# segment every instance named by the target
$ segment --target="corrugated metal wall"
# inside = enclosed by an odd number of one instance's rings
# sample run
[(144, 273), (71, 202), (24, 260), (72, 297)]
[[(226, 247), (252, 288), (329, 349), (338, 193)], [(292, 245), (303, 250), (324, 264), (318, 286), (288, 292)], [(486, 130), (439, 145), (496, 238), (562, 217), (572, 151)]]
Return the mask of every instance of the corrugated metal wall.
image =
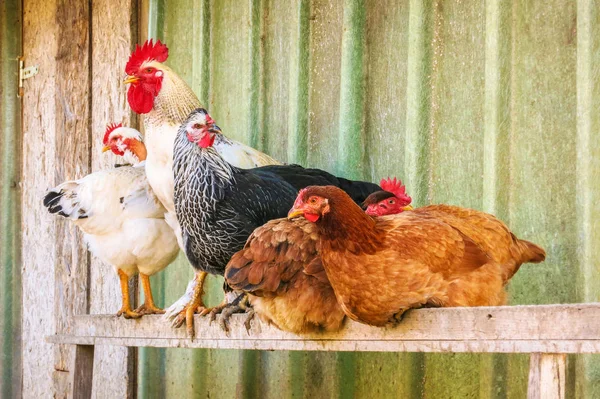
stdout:
[(19, 180), (20, 172), (20, 102), (17, 96), (18, 58), (21, 50), (21, 12), (20, 1), (7, 0), (0, 2), (0, 154), (0, 398), (19, 397), (21, 382), (20, 306), (21, 283), (20, 274), (20, 214), (19, 210), (20, 194)]
[[(549, 251), (545, 264), (524, 266), (510, 284), (511, 304), (530, 304), (599, 301), (600, 278), (600, 120), (600, 11), (594, 0), (566, 1), (399, 1), (249, 0), (245, 1), (173, 0), (150, 3), (150, 34), (166, 41), (170, 48), (169, 64), (189, 82), (227, 135), (251, 144), (280, 159), (375, 181), (390, 174), (404, 179), (417, 204), (450, 203), (492, 212), (507, 222), (516, 234), (541, 244)], [(526, 394), (528, 358), (524, 355), (295, 353), (144, 349), (141, 355), (139, 392), (145, 397), (178, 396), (223, 397), (335, 397), (522, 398)], [(568, 397), (600, 397), (600, 369), (597, 357), (569, 357)], [(182, 293), (192, 270), (181, 260), (156, 282), (163, 294), (161, 304), (169, 304)], [(209, 295), (213, 303), (220, 298), (220, 286), (215, 282)]]

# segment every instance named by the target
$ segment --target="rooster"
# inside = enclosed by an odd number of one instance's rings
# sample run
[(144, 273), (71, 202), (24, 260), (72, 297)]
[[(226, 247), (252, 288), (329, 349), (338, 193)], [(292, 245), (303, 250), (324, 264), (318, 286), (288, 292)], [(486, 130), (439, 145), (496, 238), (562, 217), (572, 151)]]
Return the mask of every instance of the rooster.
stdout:
[[(149, 184), (167, 211), (165, 219), (175, 232), (179, 243), (182, 248), (181, 233), (175, 212), (173, 193), (174, 188), (173, 171), (173, 149), (175, 137), (179, 127), (193, 110), (201, 106), (200, 101), (189, 86), (172, 70), (164, 64), (168, 57), (168, 47), (159, 41), (155, 43), (150, 39), (141, 46), (137, 45), (126, 64), (125, 71), (128, 76), (124, 79), (124, 84), (130, 84), (127, 94), (128, 103), (134, 112), (143, 115), (146, 143), (148, 154), (146, 162), (146, 172)], [(226, 161), (240, 168), (248, 168), (279, 163), (267, 155), (239, 142), (227, 139), (217, 143), (214, 148)], [(206, 273), (198, 273), (188, 288), (185, 295), (169, 309), (169, 314), (178, 314), (182, 309), (182, 303), (187, 302), (187, 296), (196, 285), (203, 286)]]
[[(84, 237), (90, 251), (105, 262), (112, 265), (119, 276), (122, 295), (122, 306), (116, 315), (128, 318), (138, 318), (144, 314), (156, 314), (165, 312), (155, 306), (150, 285), (149, 276), (161, 271), (175, 259), (179, 250), (175, 236), (164, 219), (165, 210), (152, 191), (146, 178), (143, 162), (146, 156), (146, 150), (140, 134), (137, 130), (116, 125), (109, 125), (105, 134), (103, 152), (110, 150), (136, 166), (123, 166), (96, 172), (77, 180), (65, 182), (50, 190), (46, 195), (43, 202), (50, 213), (62, 216), (70, 220), (84, 232)], [(129, 296), (128, 281), (130, 277), (139, 272), (146, 301), (138, 308), (132, 311)]]
[[(301, 216), (314, 223), (321, 238), (321, 253), (323, 266), (343, 310), (351, 319), (364, 323), (379, 326), (400, 320), (405, 310), (426, 306), (497, 306), (505, 303), (504, 286), (523, 262), (539, 263), (545, 259), (545, 251), (533, 243), (516, 238), (503, 223), (491, 216), (477, 211), (457, 207), (439, 206), (439, 213), (427, 212), (427, 207), (400, 214), (374, 218), (366, 214), (343, 191), (331, 186), (323, 187), (312, 186), (301, 190), (287, 218)], [(505, 240), (498, 240), (499, 231), (506, 236)], [(482, 237), (490, 234), (491, 240), (488, 244)]]
[[(283, 218), (270, 221), (254, 231), (243, 248), (232, 257), (225, 270), (226, 281), (231, 288), (249, 293), (250, 303), (256, 313), (262, 320), (275, 325), (282, 330), (298, 333), (304, 333), (316, 331), (337, 331), (342, 327), (345, 316), (338, 303), (331, 285), (323, 268), (319, 251), (319, 236), (316, 225), (303, 218), (287, 219)], [(404, 186), (399, 180), (383, 179), (380, 183), (381, 188), (395, 192), (377, 191), (368, 197), (382, 198), (399, 197), (387, 205), (394, 206), (392, 213), (400, 213), (410, 209), (411, 198), (406, 195)]]
[[(175, 206), (181, 227), (185, 252), (194, 269), (223, 276), (225, 267), (233, 254), (240, 250), (254, 229), (273, 219), (285, 216), (299, 189), (311, 184), (339, 186), (351, 195), (354, 201), (361, 202), (371, 193), (380, 190), (380, 186), (370, 183), (352, 181), (336, 177), (322, 170), (304, 168), (298, 165), (276, 165), (250, 169), (240, 169), (227, 162), (214, 148), (217, 143), (228, 141), (204, 109), (200, 109), (193, 112), (180, 129), (176, 138), (174, 150)], [(189, 334), (193, 335), (193, 313), (201, 292), (196, 290), (185, 313), (181, 313), (174, 321), (176, 325), (180, 325), (186, 320)], [(237, 299), (231, 306), (238, 306)], [(222, 326), (227, 321), (222, 317)]]

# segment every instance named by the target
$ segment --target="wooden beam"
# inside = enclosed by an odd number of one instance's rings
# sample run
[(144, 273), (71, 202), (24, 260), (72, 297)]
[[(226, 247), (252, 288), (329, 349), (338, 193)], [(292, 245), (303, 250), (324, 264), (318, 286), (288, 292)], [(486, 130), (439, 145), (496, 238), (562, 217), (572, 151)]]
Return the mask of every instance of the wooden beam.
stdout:
[(566, 354), (551, 354), (531, 353), (530, 364), (528, 391), (527, 395), (528, 399), (565, 399), (566, 367)]
[(77, 345), (76, 347), (71, 376), (72, 395), (73, 398), (78, 399), (91, 398), (93, 383), (94, 349), (94, 345)]
[(110, 315), (74, 317), (72, 335), (59, 335), (47, 338), (51, 342), (57, 343), (165, 347), (277, 350), (417, 352), (562, 353), (600, 353), (600, 304), (578, 304), (570, 305), (519, 306), (479, 308), (422, 309), (409, 312), (400, 325), (380, 328), (349, 322), (341, 332), (322, 334), (315, 333), (301, 336), (281, 331), (272, 326), (255, 321), (249, 334), (244, 327), (245, 315), (235, 315), (231, 320), (231, 331), (227, 336), (216, 323), (210, 325), (208, 319), (196, 316), (196, 335), (194, 341), (187, 339), (183, 329), (174, 329), (159, 316), (147, 316), (139, 320), (123, 320)]

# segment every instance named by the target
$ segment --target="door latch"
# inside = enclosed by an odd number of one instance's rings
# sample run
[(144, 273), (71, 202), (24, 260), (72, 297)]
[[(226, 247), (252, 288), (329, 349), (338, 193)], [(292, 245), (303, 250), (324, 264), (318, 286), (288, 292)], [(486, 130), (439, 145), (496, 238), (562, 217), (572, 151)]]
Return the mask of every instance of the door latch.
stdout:
[(21, 97), (23, 96), (23, 81), (30, 78), (34, 76), (38, 73), (39, 69), (37, 65), (35, 66), (30, 66), (25, 69), (23, 57), (18, 57), (19, 67), (19, 73), (18, 92), (18, 96)]

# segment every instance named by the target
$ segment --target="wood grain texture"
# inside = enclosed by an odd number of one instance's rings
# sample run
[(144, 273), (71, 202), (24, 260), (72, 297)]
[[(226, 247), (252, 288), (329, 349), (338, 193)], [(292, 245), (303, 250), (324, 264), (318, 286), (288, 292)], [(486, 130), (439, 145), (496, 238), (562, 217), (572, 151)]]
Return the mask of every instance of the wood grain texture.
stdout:
[(528, 386), (527, 399), (565, 399), (566, 372), (566, 366), (567, 358), (566, 354), (550, 354), (532, 353), (530, 357), (530, 364)]
[(533, 352), (556, 353), (600, 353), (600, 304), (589, 304), (427, 309), (412, 310), (397, 326), (379, 328), (351, 322), (339, 332), (323, 334), (313, 333), (300, 336), (282, 331), (256, 321), (248, 334), (243, 326), (245, 315), (233, 316), (230, 334), (225, 334), (217, 324), (210, 325), (208, 318), (196, 316), (197, 329), (194, 340), (186, 339), (184, 329), (174, 329), (162, 322), (160, 316), (148, 316), (138, 320), (126, 321), (110, 315), (75, 316), (73, 333), (48, 337), (54, 342), (65, 342), (81, 344), (114, 344), (132, 346), (182, 347), (191, 348), (275, 349), (332, 351), (337, 350), (349, 351), (468, 352), (529, 353)]
[[(92, 21), (91, 40), (91, 73), (92, 84), (91, 109), (91, 136), (90, 149), (93, 171), (113, 167), (119, 159), (110, 152), (102, 153), (102, 139), (107, 123), (121, 123), (125, 126), (138, 128), (138, 118), (131, 112), (126, 99), (126, 87), (122, 84), (125, 64), (137, 40), (137, 8), (135, 0), (119, 2), (119, 7), (115, 7), (115, 3), (108, 0), (93, 0), (91, 12)], [(120, 347), (108, 347), (96, 352), (95, 361), (96, 378), (94, 380), (94, 395), (104, 397), (133, 397), (137, 384), (137, 373), (135, 369), (137, 362), (137, 349)], [(121, 293), (118, 279), (113, 267), (92, 256), (91, 260), (89, 293), (91, 314), (115, 313), (121, 306)], [(131, 283), (135, 285), (134, 278)]]
[(23, 230), (23, 396), (28, 397), (54, 396), (63, 398), (70, 389), (68, 375), (74, 348), (65, 346), (48, 346), (42, 341), (44, 332), (70, 332), (71, 315), (87, 312), (87, 300), (88, 258), (79, 232), (71, 225), (51, 217), (40, 205), (42, 196), (47, 189), (66, 179), (81, 177), (89, 172), (89, 97), (90, 89), (88, 48), (89, 44), (89, 9), (87, 3), (72, 4), (61, 1), (51, 3), (33, 0), (24, 2), (24, 54), (31, 64), (39, 65), (40, 74), (25, 83), (23, 134)]
[(72, 368), (73, 372), (71, 374), (72, 397), (76, 399), (84, 399), (91, 398), (92, 394), (94, 370), (94, 359), (95, 347), (92, 345), (76, 345), (74, 358)]

